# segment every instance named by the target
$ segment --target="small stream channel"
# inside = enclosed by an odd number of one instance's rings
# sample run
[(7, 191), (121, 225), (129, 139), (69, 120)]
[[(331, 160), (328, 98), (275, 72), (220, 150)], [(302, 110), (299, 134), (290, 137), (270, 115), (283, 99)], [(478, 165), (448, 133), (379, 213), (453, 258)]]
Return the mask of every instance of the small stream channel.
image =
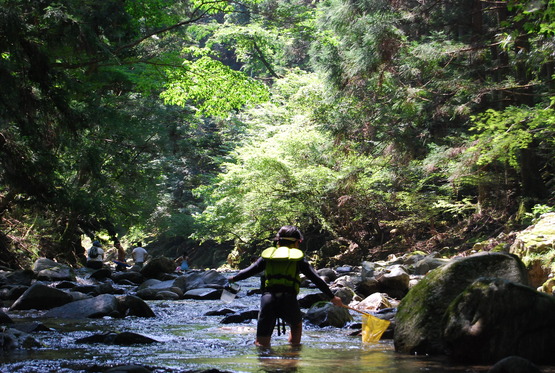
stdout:
[[(10, 314), (15, 322), (41, 321), (53, 331), (33, 333), (34, 337), (43, 343), (44, 347), (2, 356), (0, 368), (1, 373), (16, 372), (30, 373), (54, 372), (58, 373), (81, 372), (101, 372), (114, 366), (135, 364), (145, 366), (156, 372), (187, 372), (214, 369), (225, 372), (289, 372), (312, 373), (369, 372), (391, 373), (412, 372), (487, 372), (488, 366), (452, 366), (446, 360), (400, 354), (394, 351), (393, 340), (383, 340), (375, 344), (362, 344), (360, 337), (350, 336), (352, 329), (331, 327), (319, 328), (305, 323), (301, 348), (289, 347), (286, 335), (277, 336), (274, 332), (272, 350), (261, 351), (253, 345), (256, 321), (243, 324), (221, 324), (222, 316), (205, 316), (206, 312), (229, 308), (237, 311), (258, 309), (259, 295), (246, 296), (246, 290), (257, 288), (259, 280), (254, 278), (241, 282), (242, 289), (237, 298), (228, 305), (219, 300), (207, 301), (189, 300), (148, 302), (157, 316), (153, 318), (128, 317), (123, 319), (53, 320), (27, 314)], [(156, 339), (159, 343), (145, 345), (125, 346), (74, 343), (77, 339), (108, 331), (134, 332)], [(353, 314), (354, 321), (360, 321), (359, 315)], [(302, 292), (315, 292), (304, 288)]]

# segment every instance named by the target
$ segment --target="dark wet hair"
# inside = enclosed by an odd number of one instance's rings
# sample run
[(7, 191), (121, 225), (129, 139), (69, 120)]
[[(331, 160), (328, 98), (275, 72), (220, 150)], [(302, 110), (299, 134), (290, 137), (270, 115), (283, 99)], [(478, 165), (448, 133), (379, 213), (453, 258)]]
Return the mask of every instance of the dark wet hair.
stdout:
[(300, 230), (295, 226), (289, 225), (285, 225), (287, 226), (282, 226), (276, 235), (274, 239), (278, 245), (283, 246), (288, 246), (292, 244), (297, 241), (303, 241), (303, 236)]

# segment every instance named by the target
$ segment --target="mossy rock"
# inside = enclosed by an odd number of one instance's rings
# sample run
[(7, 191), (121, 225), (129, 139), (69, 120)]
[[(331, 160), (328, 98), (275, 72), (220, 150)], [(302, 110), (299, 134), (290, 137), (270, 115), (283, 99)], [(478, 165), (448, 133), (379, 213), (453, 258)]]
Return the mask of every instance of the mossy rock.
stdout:
[(520, 257), (525, 265), (531, 276), (531, 285), (535, 287), (541, 286), (544, 281), (546, 281), (550, 273), (554, 273), (555, 265), (555, 213), (548, 213), (541, 216), (537, 223), (518, 233), (514, 242), (510, 249), (510, 252)]
[(524, 260), (525, 257), (544, 254), (555, 250), (555, 213), (549, 213), (541, 216), (538, 222), (519, 233), (516, 238), (514, 244), (510, 247), (510, 252), (519, 256)]
[(528, 284), (527, 275), (524, 265), (516, 256), (505, 253), (480, 253), (464, 258), (455, 258), (446, 265), (432, 271), (410, 290), (400, 303), (396, 317), (395, 342), (396, 351), (414, 354), (444, 354), (444, 347), (442, 343), (442, 319), (451, 302), (472, 283), (479, 278), (484, 277), (500, 278), (519, 283)]

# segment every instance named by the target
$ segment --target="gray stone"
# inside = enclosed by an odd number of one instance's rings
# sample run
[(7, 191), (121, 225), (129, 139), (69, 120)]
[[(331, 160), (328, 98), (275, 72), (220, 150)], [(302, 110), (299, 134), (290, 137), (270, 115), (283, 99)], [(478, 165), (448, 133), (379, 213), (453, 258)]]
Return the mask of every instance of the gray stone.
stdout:
[(494, 364), (488, 371), (488, 373), (541, 373), (541, 371), (538, 367), (528, 360), (518, 356), (510, 356), (503, 359)]
[(70, 294), (62, 290), (47, 286), (41, 283), (35, 283), (30, 287), (14, 302), (10, 308), (10, 310), (27, 310), (31, 309), (44, 310), (49, 309), (63, 305), (73, 301), (73, 299)]
[(156, 257), (147, 262), (144, 266), (140, 271), (141, 274), (147, 278), (157, 278), (166, 273), (172, 273), (175, 269), (175, 265), (174, 261), (169, 258), (162, 256)]
[(331, 303), (327, 302), (320, 302), (313, 305), (308, 311), (305, 316), (306, 319), (313, 324), (319, 326), (319, 327), (332, 326), (340, 328), (345, 326), (349, 322), (353, 320), (348, 310), (344, 308), (335, 306)]
[(453, 359), (464, 362), (491, 363), (512, 355), (517, 355), (537, 363), (546, 364), (555, 363), (555, 340), (553, 336), (555, 332), (555, 298), (546, 294), (538, 292), (530, 287), (500, 279), (481, 278), (477, 280), (452, 302), (445, 315), (443, 339), (447, 352)]
[(98, 318), (111, 315), (118, 311), (118, 303), (115, 296), (110, 294), (104, 294), (91, 298), (73, 302), (60, 307), (54, 308), (48, 311), (44, 315), (44, 317), (49, 318), (78, 319), (91, 318)]
[(484, 253), (451, 260), (449, 264), (432, 271), (410, 290), (400, 303), (398, 308), (394, 341), (396, 350), (400, 352), (423, 354), (441, 354), (445, 352), (441, 342), (442, 332), (441, 320), (452, 301), (467, 287), (478, 278), (485, 276), (504, 279), (519, 283), (527, 284), (527, 274), (523, 264), (516, 256), (502, 253)]
[(156, 316), (150, 307), (146, 302), (140, 298), (136, 296), (130, 295), (126, 295), (128, 296), (117, 297), (120, 312), (125, 316), (150, 317), (154, 317)]
[(207, 288), (200, 288), (198, 289), (193, 289), (186, 292), (183, 297), (185, 299), (210, 300), (216, 300), (220, 298), (222, 291), (221, 289)]

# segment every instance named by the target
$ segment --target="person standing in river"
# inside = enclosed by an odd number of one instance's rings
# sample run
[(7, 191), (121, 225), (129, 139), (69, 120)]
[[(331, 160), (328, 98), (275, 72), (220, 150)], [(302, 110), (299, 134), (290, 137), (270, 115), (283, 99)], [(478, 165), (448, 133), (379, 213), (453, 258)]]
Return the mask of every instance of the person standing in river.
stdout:
[(132, 252), (132, 256), (134, 263), (134, 267), (135, 265), (138, 269), (142, 268), (144, 263), (148, 256), (148, 254), (147, 250), (142, 247), (142, 243), (141, 242), (137, 242), (136, 246), (133, 250)]
[(300, 273), (304, 274), (311, 281), (337, 306), (343, 306), (341, 299), (333, 294), (326, 282), (318, 275), (313, 267), (309, 264), (299, 246), (304, 238), (298, 227), (288, 225), (281, 227), (274, 240), (276, 245), (263, 251), (260, 257), (247, 268), (228, 278), (229, 283), (242, 280), (264, 271), (265, 280), (260, 307), (255, 344), (268, 349), (271, 345), (271, 337), (278, 318), (284, 320), (290, 327), (289, 343), (293, 345), (300, 345), (302, 334), (302, 315), (297, 298), (300, 287)]

